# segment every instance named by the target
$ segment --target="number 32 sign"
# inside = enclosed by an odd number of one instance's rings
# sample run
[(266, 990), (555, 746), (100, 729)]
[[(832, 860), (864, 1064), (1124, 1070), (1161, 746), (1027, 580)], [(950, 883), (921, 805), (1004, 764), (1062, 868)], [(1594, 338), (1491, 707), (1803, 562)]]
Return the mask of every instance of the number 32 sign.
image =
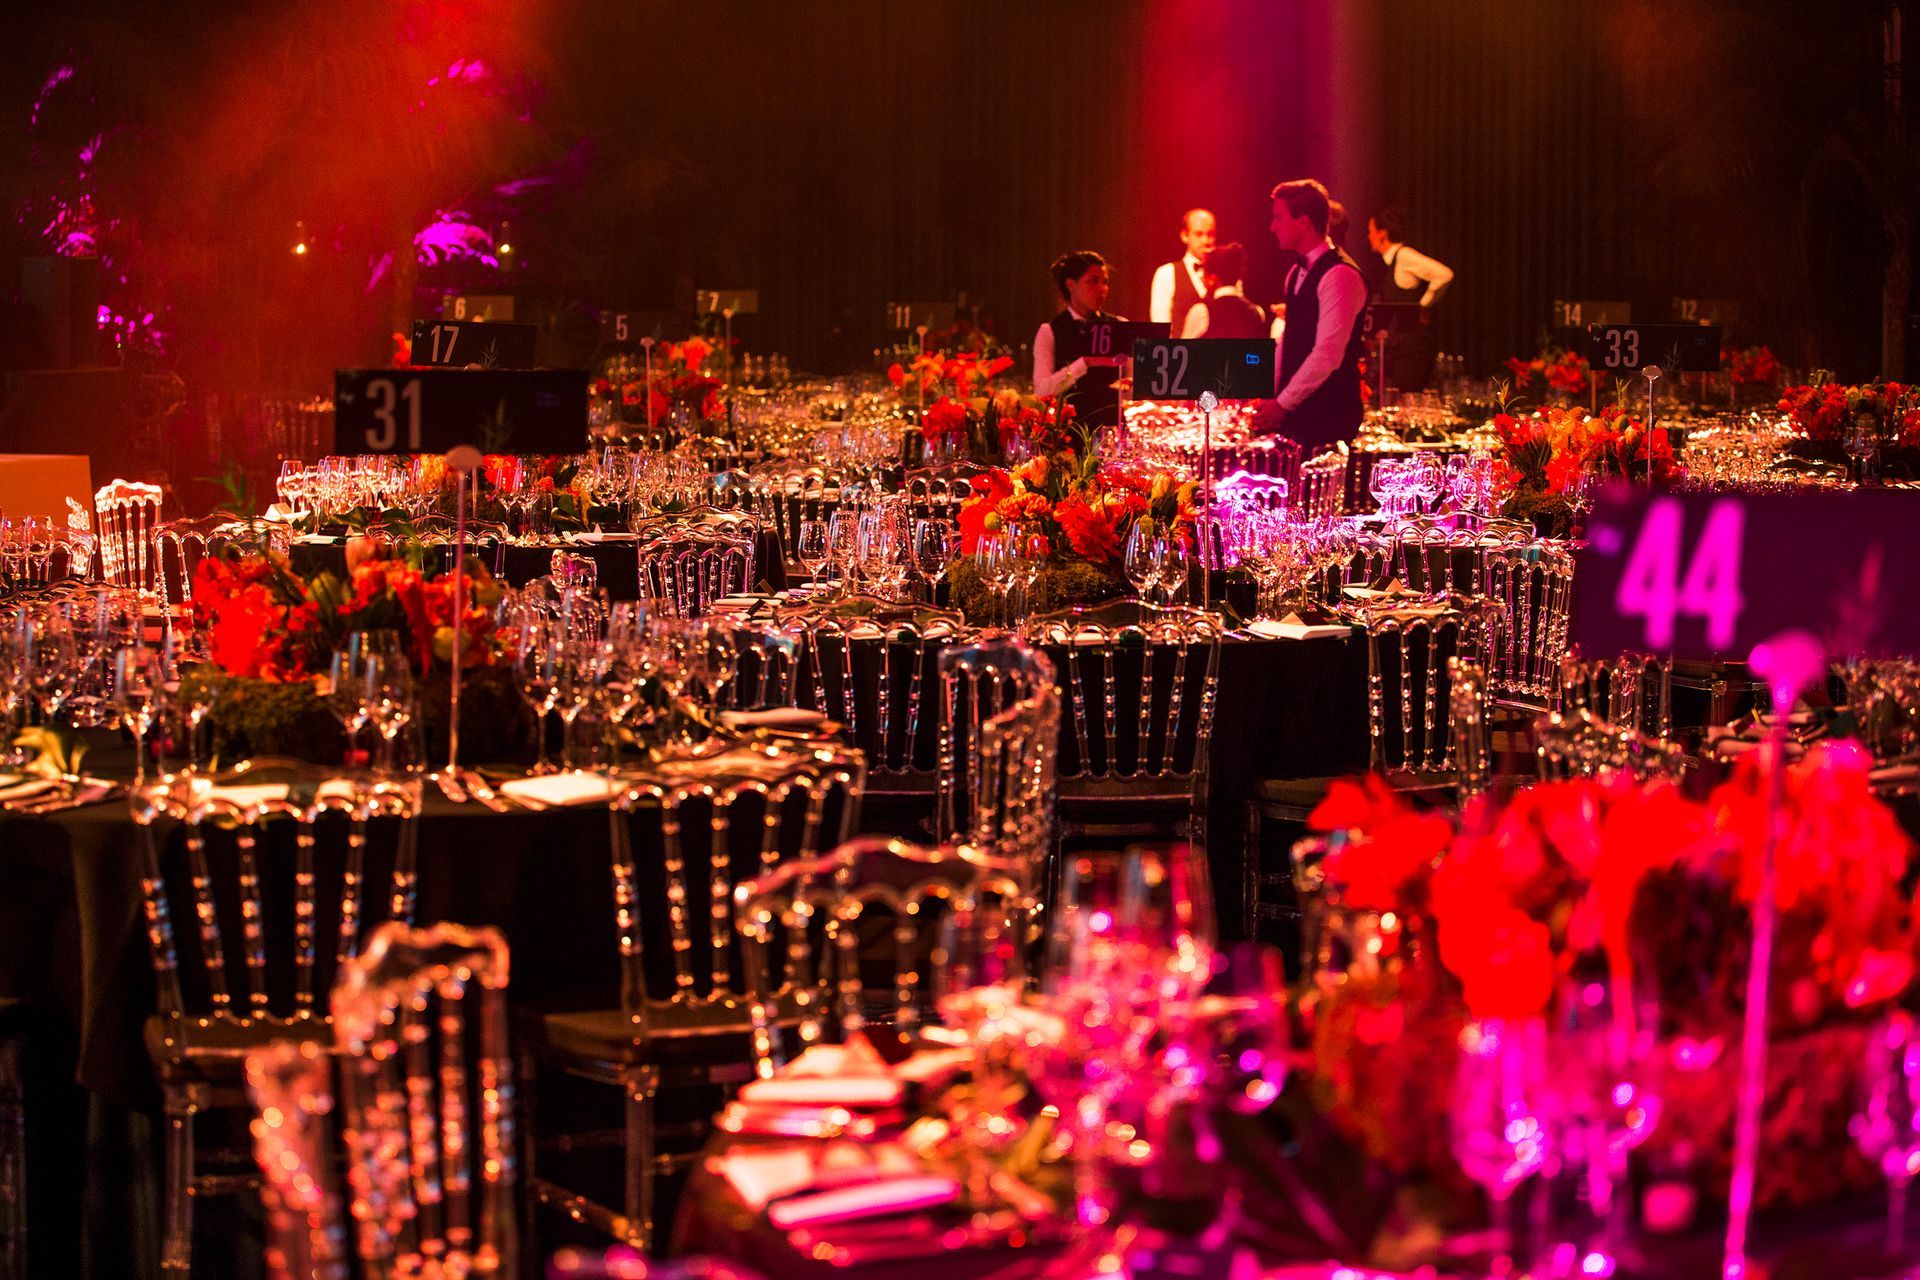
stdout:
[(1570, 625), (1571, 639), (1589, 656), (1634, 652), (1744, 660), (1754, 646), (1792, 627), (1825, 635), (1834, 652), (1913, 653), (1920, 644), (1920, 562), (1904, 551), (1920, 513), (1920, 493), (1887, 492), (1805, 496), (1677, 494), (1616, 490), (1603, 495), (1592, 518), (1588, 546), (1582, 555)]

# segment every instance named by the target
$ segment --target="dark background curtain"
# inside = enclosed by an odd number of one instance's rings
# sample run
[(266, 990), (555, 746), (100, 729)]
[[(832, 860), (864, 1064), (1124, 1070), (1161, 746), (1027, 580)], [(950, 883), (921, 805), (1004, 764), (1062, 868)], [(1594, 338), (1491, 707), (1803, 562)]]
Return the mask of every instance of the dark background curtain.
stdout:
[[(1876, 370), (1886, 205), (1911, 198), (1911, 159), (1879, 153), (1881, 5), (1817, 6), (1766, 0), (1047, 0), (687, 4), (346, 0), (319, 9), (231, 1), (189, 8), (106, 3), (47, 9), (21, 19), (14, 61), (23, 71), (0, 88), (0, 181), (12, 197), (0, 248), (6, 259), (47, 251), (45, 195), (91, 186), (115, 305), (158, 316), (169, 362), (206, 387), (311, 389), (335, 366), (388, 359), (391, 330), (443, 291), (516, 292), (523, 315), (549, 323), (565, 360), (590, 356), (598, 307), (687, 313), (695, 288), (759, 288), (763, 311), (738, 327), (745, 345), (822, 371), (869, 366), (888, 301), (964, 300), (1001, 339), (1020, 346), (1057, 306), (1045, 269), (1060, 251), (1095, 247), (1114, 263), (1114, 309), (1143, 316), (1152, 269), (1175, 254), (1180, 211), (1205, 204), (1250, 252), (1249, 295), (1275, 299), (1284, 269), (1267, 231), (1267, 188), (1284, 177), (1319, 175), (1353, 210), (1347, 248), (1367, 265), (1366, 216), (1393, 201), (1411, 214), (1410, 242), (1460, 273), (1441, 313), (1441, 342), (1480, 373), (1538, 346), (1554, 298), (1629, 299), (1641, 319), (1662, 319), (1673, 296), (1732, 298), (1744, 308), (1733, 341), (1771, 343), (1789, 363), (1867, 377)], [(411, 268), (410, 234), (451, 208), (490, 228), (510, 219), (517, 253), (510, 272), (466, 260)], [(421, 86), (461, 58), (485, 59), (488, 75), (463, 99)], [(77, 69), (38, 124), (29, 115), (58, 65)], [(296, 219), (318, 233), (307, 258), (288, 252)]]

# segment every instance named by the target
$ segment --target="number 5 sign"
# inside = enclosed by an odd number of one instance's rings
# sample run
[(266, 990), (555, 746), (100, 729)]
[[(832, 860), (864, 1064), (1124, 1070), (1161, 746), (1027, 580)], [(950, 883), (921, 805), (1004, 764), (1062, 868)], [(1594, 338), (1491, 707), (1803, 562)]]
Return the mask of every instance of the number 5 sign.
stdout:
[(1570, 625), (1571, 638), (1590, 657), (1641, 651), (1682, 657), (1745, 659), (1753, 646), (1791, 628), (1805, 628), (1827, 640), (1831, 653), (1920, 653), (1920, 561), (1906, 551), (1920, 515), (1920, 494), (1891, 491), (1847, 494), (1777, 495), (1654, 494), (1621, 489), (1603, 494), (1592, 518), (1588, 545), (1582, 554)]

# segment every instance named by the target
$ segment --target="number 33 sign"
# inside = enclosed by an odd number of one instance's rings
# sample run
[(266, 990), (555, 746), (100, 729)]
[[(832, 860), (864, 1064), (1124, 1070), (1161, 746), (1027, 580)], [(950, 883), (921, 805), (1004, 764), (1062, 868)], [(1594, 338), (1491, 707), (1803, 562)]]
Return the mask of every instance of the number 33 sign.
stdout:
[(1904, 550), (1920, 517), (1920, 493), (1884, 492), (1843, 495), (1738, 496), (1614, 490), (1602, 496), (1593, 515), (1587, 549), (1582, 553), (1570, 624), (1571, 639), (1590, 657), (1633, 652), (1744, 660), (1755, 645), (1796, 626), (1825, 635), (1835, 653), (1913, 653), (1920, 649), (1920, 562)]

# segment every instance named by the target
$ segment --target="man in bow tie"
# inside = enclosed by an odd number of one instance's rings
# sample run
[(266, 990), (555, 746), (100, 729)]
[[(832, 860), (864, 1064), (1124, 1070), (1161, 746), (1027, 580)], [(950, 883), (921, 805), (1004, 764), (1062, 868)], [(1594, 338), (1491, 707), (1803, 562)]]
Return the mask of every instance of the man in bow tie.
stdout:
[[(1194, 207), (1182, 216), (1179, 233), (1185, 252), (1181, 258), (1161, 265), (1153, 277), (1150, 293), (1149, 321), (1169, 325), (1169, 336), (1180, 337), (1188, 310), (1207, 296), (1202, 270), (1206, 257), (1214, 248), (1216, 236), (1216, 219), (1209, 210)], [(1230, 282), (1237, 286), (1240, 280)]]
[(1354, 435), (1363, 420), (1359, 363), (1364, 351), (1362, 324), (1368, 293), (1367, 281), (1356, 263), (1327, 239), (1330, 199), (1323, 184), (1310, 179), (1279, 183), (1272, 191), (1272, 231), (1280, 248), (1301, 258), (1287, 277), (1284, 298), (1286, 321), (1281, 337), (1275, 400), (1261, 403), (1255, 414), (1255, 430), (1268, 434), (1283, 432), (1300, 443), (1308, 455)]

